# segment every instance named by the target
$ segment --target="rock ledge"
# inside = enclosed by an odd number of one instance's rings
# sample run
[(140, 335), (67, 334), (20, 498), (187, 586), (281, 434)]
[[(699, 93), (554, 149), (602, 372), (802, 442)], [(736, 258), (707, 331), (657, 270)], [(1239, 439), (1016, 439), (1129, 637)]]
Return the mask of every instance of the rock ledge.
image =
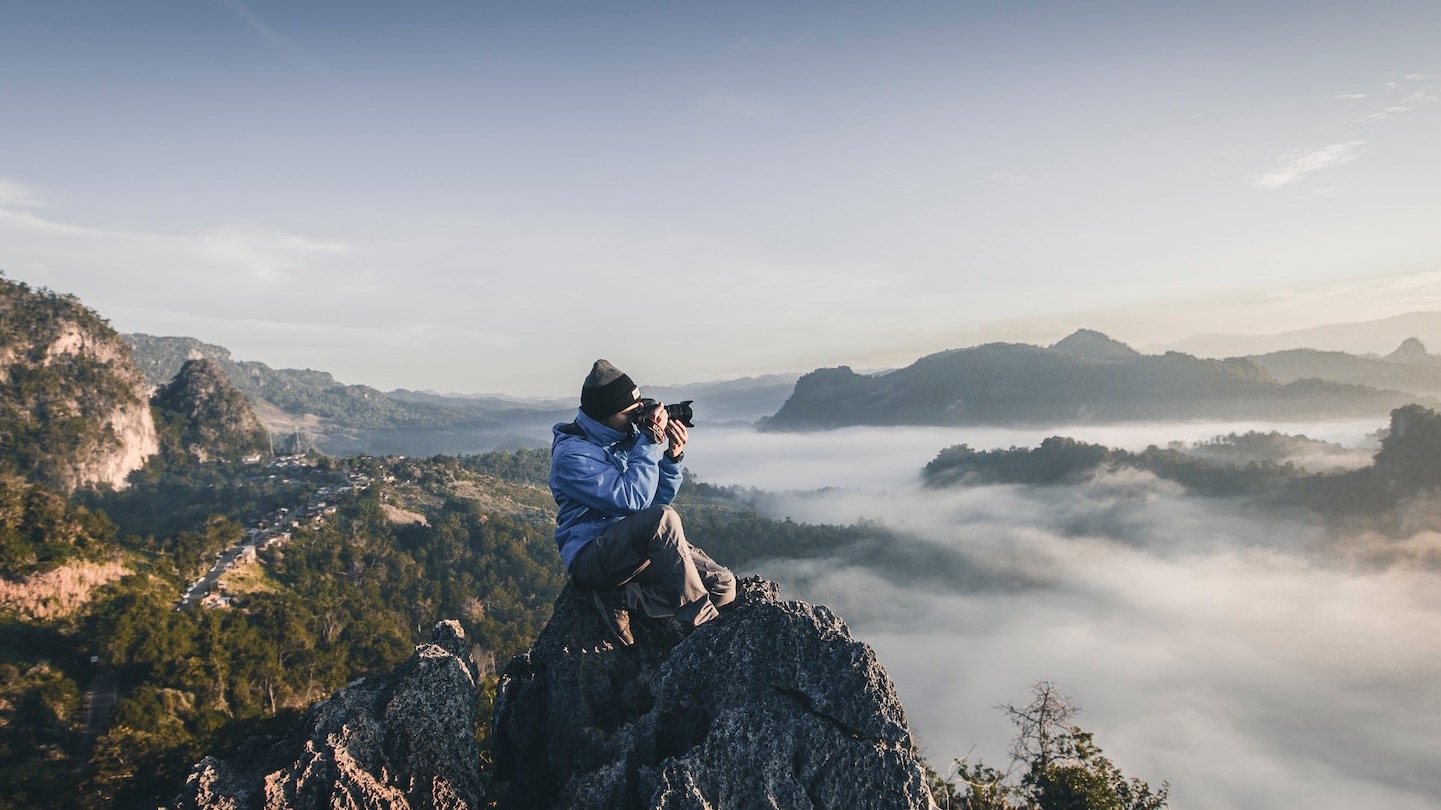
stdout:
[(887, 675), (868, 646), (852, 639), (846, 625), (826, 607), (781, 600), (776, 584), (752, 577), (741, 582), (736, 606), (684, 639), (661, 623), (636, 622), (637, 647), (624, 651), (604, 641), (604, 631), (587, 598), (568, 587), (558, 599), (553, 617), (529, 653), (512, 659), (505, 672), (495, 707), (496, 774), (509, 792), (501, 806), (516, 810), (560, 808), (673, 808), (752, 807), (799, 808), (927, 808), (933, 805), (902, 706)]

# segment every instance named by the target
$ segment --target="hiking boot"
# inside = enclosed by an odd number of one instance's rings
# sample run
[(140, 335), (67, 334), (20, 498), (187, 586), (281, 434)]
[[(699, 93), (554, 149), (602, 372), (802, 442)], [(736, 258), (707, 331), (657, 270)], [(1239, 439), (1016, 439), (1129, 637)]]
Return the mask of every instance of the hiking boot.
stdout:
[(610, 634), (623, 647), (633, 646), (635, 642), (630, 629), (630, 617), (625, 605), (623, 591), (616, 589), (596, 590), (591, 592), (593, 602)]

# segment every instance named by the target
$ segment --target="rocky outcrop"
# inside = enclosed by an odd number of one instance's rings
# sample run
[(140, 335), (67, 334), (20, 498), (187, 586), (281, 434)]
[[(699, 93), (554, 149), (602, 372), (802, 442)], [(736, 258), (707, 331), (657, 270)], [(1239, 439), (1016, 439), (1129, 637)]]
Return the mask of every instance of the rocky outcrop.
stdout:
[(66, 491), (90, 484), (106, 484), (123, 489), (129, 475), (158, 451), (157, 434), (147, 398), (147, 383), (131, 361), (129, 347), (107, 323), (73, 297), (0, 279), (0, 470), (11, 472), (56, 490)]
[(518, 810), (561, 808), (925, 808), (933, 805), (902, 706), (889, 679), (869, 648), (851, 637), (845, 624), (825, 607), (781, 599), (775, 584), (753, 578), (742, 581), (738, 601), (721, 617), (684, 638), (664, 624), (643, 620), (632, 622), (638, 644), (629, 650), (612, 647), (589, 600), (568, 586), (557, 601), (553, 616), (529, 653), (512, 659), (502, 679), (495, 714), (496, 773), (506, 791), (500, 806)]
[(224, 761), (209, 756), (196, 766), (173, 805), (176, 810), (319, 810), (323, 808), (362, 808), (464, 810), (482, 807), (483, 794), (474, 724), (478, 681), (459, 622), (444, 621), (434, 627), (431, 643), (419, 646), (412, 657), (388, 675), (357, 681), (311, 709), (301, 727), (292, 735), (255, 754)]
[(1412, 337), (1402, 342), (1394, 351), (1384, 357), (1386, 361), (1396, 363), (1427, 363), (1432, 359), (1423, 343), (1418, 338)]
[(1050, 347), (1052, 351), (1096, 362), (1115, 362), (1131, 360), (1141, 357), (1140, 353), (1123, 343), (1115, 340), (1100, 332), (1087, 329), (1079, 329)]
[(230, 383), (220, 365), (206, 357), (186, 361), (174, 378), (157, 391), (152, 401), (158, 416), (164, 423), (165, 438), (177, 446), (166, 448), (168, 452), (186, 456), (202, 462), (213, 460), (240, 460), (251, 454), (269, 455), (269, 436), (246, 397)]

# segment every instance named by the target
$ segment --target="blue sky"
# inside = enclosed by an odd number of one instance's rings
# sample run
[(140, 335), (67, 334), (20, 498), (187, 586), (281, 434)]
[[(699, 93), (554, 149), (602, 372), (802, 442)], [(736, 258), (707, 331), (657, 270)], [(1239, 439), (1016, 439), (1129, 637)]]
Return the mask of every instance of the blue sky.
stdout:
[(1441, 7), (1434, 3), (696, 3), (66, 2), (0, 8), (0, 267), (12, 278), (78, 295), (123, 331), (191, 335), (272, 365), (327, 369), (346, 382), (448, 391), (571, 394), (594, 356), (607, 356), (642, 382), (673, 383), (844, 364), (865, 368), (902, 364), (929, 352), (998, 339), (1049, 343), (1085, 325), (1145, 348), (1200, 332), (1266, 332), (1441, 307)]

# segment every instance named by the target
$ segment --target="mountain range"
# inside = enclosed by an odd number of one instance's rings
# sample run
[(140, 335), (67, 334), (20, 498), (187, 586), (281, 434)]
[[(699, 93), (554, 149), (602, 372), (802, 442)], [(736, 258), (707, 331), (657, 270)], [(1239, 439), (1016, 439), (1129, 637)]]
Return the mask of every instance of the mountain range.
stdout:
[(1358, 354), (1385, 354), (1408, 338), (1416, 338), (1431, 346), (1441, 346), (1441, 311), (1417, 311), (1375, 320), (1325, 325), (1310, 328), (1273, 333), (1244, 334), (1236, 333), (1207, 333), (1148, 348), (1154, 351), (1177, 351), (1204, 357), (1229, 357), (1262, 354), (1302, 348)]
[[(999, 343), (929, 354), (906, 368), (865, 375), (844, 367), (817, 370), (803, 376), (782, 374), (679, 386), (646, 386), (644, 394), (663, 401), (696, 400), (698, 417), (709, 423), (760, 423), (767, 429), (811, 429), (853, 425), (1107, 422), (1143, 419), (1295, 419), (1385, 415), (1393, 408), (1412, 403), (1434, 406), (1441, 395), (1441, 358), (1431, 355), (1420, 340), (1410, 336), (1383, 357), (1303, 348), (1215, 361), (1174, 351), (1150, 356), (1094, 330), (1081, 329), (1051, 347)], [(457, 395), (343, 384), (321, 370), (272, 369), (263, 363), (234, 360), (227, 349), (190, 338), (126, 335), (138, 365), (155, 386), (172, 377), (189, 358), (208, 358), (247, 396), (280, 449), (314, 447), (331, 454), (355, 453), (429, 455), (545, 445), (551, 424), (571, 418), (574, 406), (567, 400)]]
[(821, 369), (801, 377), (786, 404), (762, 426), (770, 430), (799, 430), (859, 425), (1053, 424), (1165, 419), (1310, 419), (1384, 415), (1394, 408), (1415, 402), (1434, 407), (1438, 402), (1429, 396), (1309, 375), (1280, 380), (1257, 358), (1204, 359), (1176, 352), (1148, 356), (1093, 330), (1080, 330), (1050, 347), (999, 343), (942, 352), (924, 357), (907, 367), (878, 375), (860, 375), (846, 367)]
[[(401, 389), (384, 392), (369, 386), (340, 383), (329, 373), (315, 370), (275, 369), (260, 362), (235, 360), (229, 349), (188, 337), (125, 334), (137, 365), (152, 386), (165, 385), (188, 360), (203, 358), (213, 362), (250, 401), (280, 449), (316, 448), (333, 455), (364, 453), (426, 455), (546, 446), (552, 424), (574, 417), (582, 375), (577, 375), (576, 398), (530, 399), (517, 397), (460, 395)], [(643, 395), (667, 402), (695, 399), (698, 418), (707, 423), (751, 423), (776, 411), (790, 393), (798, 374), (775, 374), (680, 386), (644, 386)]]

